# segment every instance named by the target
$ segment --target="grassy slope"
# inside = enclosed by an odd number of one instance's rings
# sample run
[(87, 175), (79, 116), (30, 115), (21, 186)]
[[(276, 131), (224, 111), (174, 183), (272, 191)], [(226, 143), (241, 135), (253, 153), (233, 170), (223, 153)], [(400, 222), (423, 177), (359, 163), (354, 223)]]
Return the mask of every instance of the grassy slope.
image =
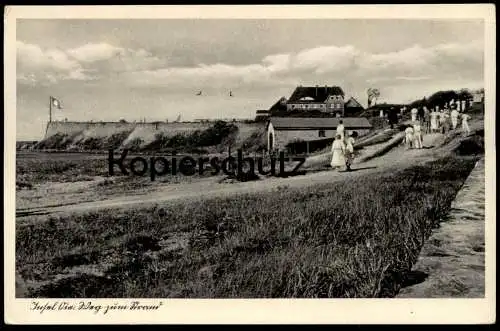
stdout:
[[(54, 218), (17, 226), (16, 270), (23, 279), (49, 283), (37, 289), (26, 289), (26, 296), (71, 297), (353, 297), (392, 297), (397, 293), (407, 273), (417, 258), (424, 241), (448, 210), (455, 195), (474, 165), (474, 158), (450, 156), (432, 163), (403, 170), (397, 173), (362, 176), (331, 185), (320, 185), (307, 189), (284, 189), (268, 194), (235, 196), (231, 199), (214, 199), (202, 202), (159, 206), (152, 209), (91, 213), (81, 217)], [(103, 276), (84, 274), (57, 281), (52, 279), (55, 275), (67, 272), (67, 266), (90, 265), (104, 269), (105, 264), (112, 265)]]

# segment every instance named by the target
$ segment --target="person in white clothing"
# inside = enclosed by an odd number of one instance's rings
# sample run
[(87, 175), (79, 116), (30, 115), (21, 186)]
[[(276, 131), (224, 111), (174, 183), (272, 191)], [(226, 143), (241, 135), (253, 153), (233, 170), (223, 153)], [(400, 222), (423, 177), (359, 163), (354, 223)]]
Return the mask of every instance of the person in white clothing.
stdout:
[(408, 126), (405, 130), (405, 138), (404, 142), (405, 142), (406, 149), (408, 149), (412, 148), (413, 144), (414, 136), (414, 131), (412, 127), (410, 126)]
[(345, 130), (345, 128), (343, 122), (343, 120), (340, 120), (336, 130), (336, 134), (341, 136), (341, 140), (343, 144), (345, 140), (344, 134)]
[(423, 147), (423, 140), (422, 129), (420, 123), (421, 122), (416, 121), (413, 125), (413, 135), (414, 147), (417, 149), (422, 149)]
[(463, 115), (462, 113), (462, 133), (467, 136), (468, 135), (470, 134), (470, 128), (468, 124), (468, 120), (470, 119), (470, 115), (464, 113)]
[(446, 123), (448, 116), (444, 109), (441, 109), (439, 113), (438, 112), (439, 118), (439, 127), (442, 134), (446, 133)]
[(437, 112), (435, 108), (431, 113), (430, 116), (430, 130), (433, 134), (434, 133), (438, 132), (439, 126), (438, 118), (439, 116), (438, 110)]
[(353, 163), (354, 155), (354, 149), (355, 137), (357, 137), (357, 132), (351, 132), (353, 133), (349, 133), (346, 139), (346, 167), (347, 171), (351, 171), (351, 164)]
[(417, 108), (413, 108), (411, 111), (411, 121), (413, 122), (417, 120), (418, 110)]
[(452, 111), (451, 112), (451, 118), (452, 126), (453, 130), (455, 130), (458, 124), (458, 120), (459, 114), (458, 109), (457, 111), (456, 106), (454, 106)]
[(345, 157), (346, 149), (345, 145), (342, 139), (341, 135), (337, 134), (333, 143), (331, 151), (332, 151), (332, 157), (331, 162), (330, 164), (333, 169), (338, 169), (345, 166), (346, 165), (346, 161)]

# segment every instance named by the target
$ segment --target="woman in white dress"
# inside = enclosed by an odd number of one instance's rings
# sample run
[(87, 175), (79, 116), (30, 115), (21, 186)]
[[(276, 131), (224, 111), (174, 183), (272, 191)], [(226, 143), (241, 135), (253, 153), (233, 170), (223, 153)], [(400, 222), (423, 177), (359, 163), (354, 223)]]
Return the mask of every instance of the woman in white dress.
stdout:
[(468, 136), (470, 133), (470, 128), (468, 122), (469, 118), (470, 120), (470, 115), (463, 113), (462, 116), (462, 133), (466, 136)]
[(448, 116), (445, 110), (441, 110), (439, 113), (439, 123), (440, 129), (442, 134), (446, 133), (446, 125), (448, 117)]
[(453, 106), (453, 111), (452, 109), (450, 116), (451, 114), (451, 119), (453, 131), (454, 130), (457, 128), (458, 122), (459, 113), (455, 106)]
[(415, 122), (413, 126), (414, 134), (414, 147), (418, 149), (422, 149), (423, 147), (423, 140), (422, 129), (420, 123), (419, 121)]
[(342, 139), (341, 135), (337, 134), (334, 141), (332, 145), (332, 157), (331, 162), (330, 164), (333, 169), (337, 169), (345, 166), (346, 164), (345, 153), (346, 155), (346, 147)]
[(438, 119), (439, 113), (438, 113), (435, 108), (431, 113), (430, 115), (431, 131), (433, 133), (437, 132), (439, 128)]
[(339, 123), (336, 130), (336, 134), (341, 136), (341, 140), (344, 144), (345, 134), (345, 128), (343, 122), (343, 120), (339, 120)]
[(411, 111), (411, 121), (413, 122), (417, 120), (418, 110), (417, 108), (413, 108)]
[(408, 126), (405, 130), (405, 143), (406, 149), (410, 149), (412, 147), (414, 138), (414, 131), (412, 127), (410, 126)]

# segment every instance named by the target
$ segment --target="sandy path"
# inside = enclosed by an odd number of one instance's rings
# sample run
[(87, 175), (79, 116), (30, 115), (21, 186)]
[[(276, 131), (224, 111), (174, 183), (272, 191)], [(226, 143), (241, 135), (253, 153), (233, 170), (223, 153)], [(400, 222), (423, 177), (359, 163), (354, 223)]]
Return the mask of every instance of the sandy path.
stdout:
[[(281, 186), (294, 187), (303, 187), (317, 184), (337, 181), (358, 176), (363, 174), (389, 170), (397, 167), (406, 166), (418, 161), (433, 159), (433, 149), (406, 150), (401, 146), (397, 146), (382, 156), (357, 164), (352, 172), (341, 172), (329, 170), (309, 173), (292, 177), (284, 178), (271, 177), (266, 179), (252, 182), (218, 183), (214, 178), (203, 179), (194, 183), (168, 185), (147, 194), (125, 196), (99, 201), (86, 202), (64, 206), (44, 206), (37, 208), (26, 209), (17, 212), (17, 217), (26, 216), (32, 214), (77, 213), (99, 210), (97, 209), (143, 207), (148, 205), (183, 199), (196, 199), (250, 193), (271, 191)], [(424, 136), (424, 146), (436, 145), (442, 135), (438, 134)]]

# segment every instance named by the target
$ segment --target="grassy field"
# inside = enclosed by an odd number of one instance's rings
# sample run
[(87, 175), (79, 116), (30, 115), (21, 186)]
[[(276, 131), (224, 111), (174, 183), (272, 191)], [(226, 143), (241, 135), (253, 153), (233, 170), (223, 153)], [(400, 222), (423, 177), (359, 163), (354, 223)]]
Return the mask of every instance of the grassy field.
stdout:
[(237, 195), (230, 199), (221, 198), (162, 205), (154, 208), (97, 212), (83, 215), (42, 218), (33, 216), (18, 224), (16, 230), (16, 270), (18, 277), (18, 296), (37, 297), (128, 297), (239, 298), (392, 297), (397, 294), (417, 258), (425, 240), (448, 212), (455, 195), (474, 166), (477, 157), (451, 154), (436, 161), (404, 169), (394, 173), (365, 175), (328, 185), (323, 184), (300, 190), (283, 187), (267, 194)]

